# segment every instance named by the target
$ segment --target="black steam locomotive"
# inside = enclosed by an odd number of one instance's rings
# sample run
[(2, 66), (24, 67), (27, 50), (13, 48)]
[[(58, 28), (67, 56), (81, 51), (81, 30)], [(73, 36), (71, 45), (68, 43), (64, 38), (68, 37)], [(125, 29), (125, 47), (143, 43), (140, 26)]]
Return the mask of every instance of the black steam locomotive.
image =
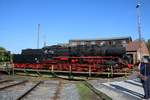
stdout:
[[(121, 73), (127, 69), (129, 67), (127, 62), (126, 55), (125, 57), (126, 52), (125, 48), (122, 46), (102, 46), (94, 45), (86, 46), (88, 45), (71, 46), (65, 47), (67, 46), (53, 45), (51, 46), (47, 46), (40, 49), (26, 49), (22, 50), (21, 54), (14, 54), (13, 57), (13, 61), (15, 68), (38, 69), (36, 70), (40, 69), (55, 71), (63, 72), (65, 71), (69, 73), (70, 71), (79, 73), (80, 72), (86, 72), (84, 73), (91, 72), (97, 73), (102, 72), (110, 72), (110, 69), (114, 71), (113, 72)], [(111, 65), (111, 69), (110, 67)]]
[(48, 46), (44, 47), (41, 49), (26, 49), (22, 50), (21, 54), (14, 54), (13, 57), (13, 61), (16, 63), (36, 63), (37, 61), (39, 62), (45, 60), (52, 60), (54, 56), (55, 57), (84, 57), (91, 56), (89, 57), (102, 56), (100, 57), (107, 56), (119, 57), (121, 58), (125, 55), (126, 51), (124, 47), (120, 46), (100, 46), (96, 45), (86, 46), (85, 45), (73, 46), (66, 47), (58, 45), (54, 45), (52, 46)]
[(100, 46), (96, 45), (86, 46), (82, 45), (71, 47), (64, 47), (56, 45), (57, 46), (53, 46), (45, 47), (42, 49), (49, 54), (51, 54), (55, 56), (120, 56), (120, 57), (124, 54), (126, 53), (125, 48), (121, 46)]

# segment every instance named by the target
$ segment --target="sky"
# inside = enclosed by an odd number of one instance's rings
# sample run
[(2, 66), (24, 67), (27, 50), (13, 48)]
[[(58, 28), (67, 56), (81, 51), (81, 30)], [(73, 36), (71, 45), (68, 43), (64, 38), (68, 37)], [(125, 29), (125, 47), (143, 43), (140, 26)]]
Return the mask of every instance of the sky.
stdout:
[[(46, 41), (47, 45), (51, 45), (59, 43), (67, 43), (71, 39), (84, 39), (105, 38), (118, 37), (131, 36), (133, 40), (138, 38), (137, 26), (136, 7), (136, 0), (0, 0), (0, 45), (13, 53), (20, 53), (22, 49), (31, 48), (37, 48), (37, 38), (38, 24), (40, 24), (40, 47), (43, 47), (44, 41)], [(141, 26), (142, 36), (145, 40), (150, 39), (150, 0), (142, 0), (141, 5)]]

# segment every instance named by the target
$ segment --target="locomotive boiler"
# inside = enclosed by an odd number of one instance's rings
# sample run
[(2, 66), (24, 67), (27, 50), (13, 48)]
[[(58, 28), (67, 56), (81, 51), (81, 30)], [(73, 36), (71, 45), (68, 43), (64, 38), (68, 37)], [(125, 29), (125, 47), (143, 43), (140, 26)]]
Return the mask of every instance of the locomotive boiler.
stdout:
[(44, 51), (49, 54), (53, 55), (54, 56), (78, 56), (76, 57), (83, 56), (115, 56), (122, 57), (126, 52), (125, 47), (121, 46), (101, 46), (95, 45), (87, 46), (82, 45), (70, 47), (64, 47), (57, 45), (53, 46), (44, 47), (43, 50)]

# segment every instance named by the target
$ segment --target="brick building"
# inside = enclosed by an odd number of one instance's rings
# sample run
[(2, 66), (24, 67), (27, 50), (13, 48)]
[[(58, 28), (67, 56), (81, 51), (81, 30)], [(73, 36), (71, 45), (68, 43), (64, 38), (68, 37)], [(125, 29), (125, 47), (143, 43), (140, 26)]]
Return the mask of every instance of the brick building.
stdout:
[(131, 63), (135, 64), (138, 60), (141, 60), (139, 59), (143, 56), (149, 56), (149, 52), (145, 42), (143, 41), (141, 42), (141, 46), (139, 42), (140, 41), (132, 41), (134, 42), (130, 42), (126, 47), (126, 54), (130, 56), (132, 59)]
[(121, 45), (126, 46), (130, 41), (131, 43), (132, 39), (131, 37), (116, 37), (114, 38), (107, 38), (93, 39), (79, 39), (69, 40), (69, 44), (70, 46), (85, 45), (96, 45), (94, 44), (99, 45)]
[(132, 39), (129, 35), (128, 37), (121, 37), (107, 38), (91, 39), (77, 39), (69, 40), (69, 43), (65, 44), (60, 44), (63, 46), (70, 46), (85, 45), (101, 45), (99, 46), (108, 45), (121, 45), (125, 47), (126, 47), (126, 53), (131, 59), (130, 63), (135, 64), (139, 59), (140, 61), (140, 57), (145, 56), (149, 56), (148, 48), (147, 47), (144, 41), (141, 43), (141, 47), (139, 50), (139, 42), (137, 41), (132, 41)]

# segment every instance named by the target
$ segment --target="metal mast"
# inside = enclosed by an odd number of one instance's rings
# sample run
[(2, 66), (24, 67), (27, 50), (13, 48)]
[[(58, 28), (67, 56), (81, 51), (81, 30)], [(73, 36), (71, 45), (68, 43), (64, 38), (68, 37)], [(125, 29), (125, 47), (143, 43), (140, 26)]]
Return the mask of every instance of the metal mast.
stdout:
[(141, 61), (141, 41), (142, 43), (141, 34), (141, 14), (140, 9), (141, 11), (140, 7), (141, 9), (140, 5), (141, 7), (141, 0), (137, 0), (137, 6), (136, 4), (137, 14), (137, 27), (139, 39), (139, 44), (140, 56), (139, 57)]
[(39, 49), (39, 40), (40, 28), (40, 24), (38, 24), (38, 30), (37, 43), (37, 49)]
[(43, 36), (44, 40), (44, 46), (43, 44), (44, 48), (47, 44), (46, 37), (45, 35)]

